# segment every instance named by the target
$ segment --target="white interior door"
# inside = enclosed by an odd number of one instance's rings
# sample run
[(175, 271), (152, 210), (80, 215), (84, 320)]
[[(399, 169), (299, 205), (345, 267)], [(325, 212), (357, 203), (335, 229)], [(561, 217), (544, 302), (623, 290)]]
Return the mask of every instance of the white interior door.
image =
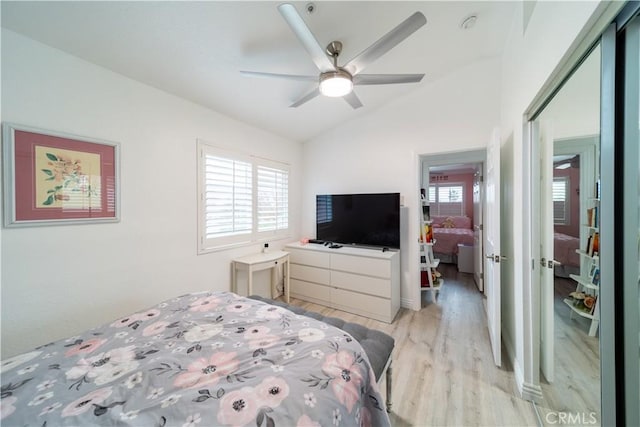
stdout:
[(484, 293), (483, 272), (484, 257), (483, 232), (482, 228), (483, 220), (482, 209), (483, 205), (482, 178), (482, 170), (480, 170), (474, 175), (473, 188), (473, 203), (474, 207), (473, 211), (474, 237), (474, 279), (479, 291)]
[(539, 139), (540, 148), (539, 152), (540, 182), (540, 208), (539, 212), (540, 236), (540, 288), (541, 310), (541, 369), (547, 381), (551, 383), (554, 379), (554, 264), (553, 240), (554, 230), (553, 207), (553, 130), (550, 122), (542, 120), (539, 126)]
[(501, 289), (500, 285), (501, 275), (500, 263), (502, 259), (500, 249), (500, 131), (495, 129), (488, 144), (485, 179), (486, 185), (485, 190), (485, 202), (486, 212), (484, 226), (485, 224), (485, 292), (487, 300), (487, 312), (488, 326), (495, 366), (501, 366)]

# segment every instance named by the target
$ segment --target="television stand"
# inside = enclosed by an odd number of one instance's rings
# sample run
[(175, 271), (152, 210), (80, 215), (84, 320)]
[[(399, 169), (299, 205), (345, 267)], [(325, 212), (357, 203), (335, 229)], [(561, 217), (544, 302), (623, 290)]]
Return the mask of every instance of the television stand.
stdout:
[(293, 243), (285, 246), (285, 250), (290, 253), (290, 292), (292, 297), (389, 323), (392, 322), (400, 307), (400, 252), (393, 250), (382, 251), (378, 248), (364, 248), (344, 246), (337, 253), (328, 246)]

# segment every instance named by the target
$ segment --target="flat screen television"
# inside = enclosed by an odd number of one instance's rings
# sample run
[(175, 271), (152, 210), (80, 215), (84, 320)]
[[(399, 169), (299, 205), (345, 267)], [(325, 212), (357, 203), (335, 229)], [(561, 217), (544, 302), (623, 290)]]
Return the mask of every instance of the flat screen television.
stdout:
[(316, 235), (319, 240), (350, 245), (384, 247), (391, 248), (400, 248), (400, 193), (372, 193), (368, 194), (350, 194), (316, 195)]

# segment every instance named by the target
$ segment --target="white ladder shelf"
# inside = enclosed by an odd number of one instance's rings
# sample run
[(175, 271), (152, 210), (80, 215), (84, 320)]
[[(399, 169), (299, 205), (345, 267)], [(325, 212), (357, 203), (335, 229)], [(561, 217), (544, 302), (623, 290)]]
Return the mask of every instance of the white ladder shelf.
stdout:
[[(433, 252), (433, 246), (435, 242), (432, 238), (432, 233), (427, 233), (427, 228), (432, 225), (429, 214), (428, 201), (421, 197), (422, 211), (420, 226), (420, 238), (419, 242), (420, 248), (421, 292), (425, 292), (430, 291), (434, 302), (437, 302), (437, 297), (441, 288), (444, 284), (444, 279), (441, 277), (434, 279), (434, 271), (439, 266), (440, 260), (434, 257)], [(422, 283), (422, 275), (426, 273), (427, 279), (425, 284)]]
[(426, 272), (427, 280), (427, 284), (423, 285), (421, 279), (421, 291), (424, 292), (430, 291), (434, 302), (437, 302), (437, 296), (444, 283), (444, 279), (440, 277), (434, 280), (432, 272), (438, 267), (440, 260), (434, 257), (433, 252), (433, 246), (434, 242), (423, 243), (420, 243), (421, 253), (421, 277), (423, 271)]

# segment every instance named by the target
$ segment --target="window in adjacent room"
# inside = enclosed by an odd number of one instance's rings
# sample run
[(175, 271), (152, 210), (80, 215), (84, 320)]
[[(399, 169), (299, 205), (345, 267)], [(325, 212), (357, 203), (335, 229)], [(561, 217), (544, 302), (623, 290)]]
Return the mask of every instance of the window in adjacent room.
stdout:
[(448, 183), (446, 184), (431, 184), (429, 187), (429, 197), (430, 211), (431, 215), (446, 216), (460, 216), (464, 215), (464, 185), (460, 183)]
[(288, 188), (289, 166), (285, 164), (214, 147), (199, 141), (198, 145), (199, 213), (199, 252), (203, 252), (265, 240), (270, 238), (286, 236), (289, 228), (289, 201)]
[(552, 186), (554, 225), (569, 225), (569, 202), (568, 198), (569, 192), (569, 177), (565, 176), (561, 177), (554, 177)]

